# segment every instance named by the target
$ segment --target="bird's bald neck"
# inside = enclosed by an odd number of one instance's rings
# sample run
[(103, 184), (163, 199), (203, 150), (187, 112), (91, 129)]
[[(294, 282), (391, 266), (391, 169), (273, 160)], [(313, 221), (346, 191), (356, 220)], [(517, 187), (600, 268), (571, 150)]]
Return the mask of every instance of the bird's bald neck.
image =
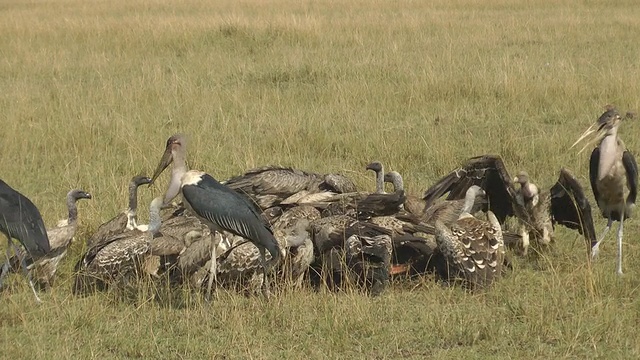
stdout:
[(464, 204), (460, 217), (461, 218), (466, 214), (470, 214), (474, 205), (476, 196), (477, 196), (478, 191), (472, 188), (469, 188), (466, 193)]
[(170, 182), (164, 197), (164, 205), (168, 204), (171, 200), (177, 196), (180, 191), (181, 181), (182, 177), (187, 171), (186, 161), (183, 154), (177, 152), (173, 154), (174, 157), (172, 169)]
[(617, 159), (617, 156), (609, 156), (609, 154), (613, 154), (617, 155), (617, 150), (618, 140), (616, 135), (617, 131), (615, 127), (609, 131), (613, 131), (613, 134), (608, 133), (603, 139), (600, 144), (600, 156), (598, 168), (599, 180), (601, 180), (608, 174), (615, 163)]

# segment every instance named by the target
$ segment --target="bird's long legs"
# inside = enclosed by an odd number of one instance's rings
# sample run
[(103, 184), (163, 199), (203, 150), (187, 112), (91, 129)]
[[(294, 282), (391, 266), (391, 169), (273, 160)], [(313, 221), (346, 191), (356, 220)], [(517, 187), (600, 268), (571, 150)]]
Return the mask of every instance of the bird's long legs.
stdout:
[(212, 248), (211, 263), (210, 272), (207, 289), (205, 297), (206, 300), (209, 301), (211, 300), (211, 294), (212, 288), (214, 281), (217, 285), (217, 249), (220, 243), (219, 236), (222, 236), (216, 231), (211, 231), (212, 241)]
[(623, 275), (622, 268), (622, 249), (623, 231), (624, 215), (624, 211), (622, 211), (621, 214), (620, 222), (618, 231), (617, 236), (618, 253), (617, 264), (617, 274), (619, 275)]
[(40, 303), (42, 302), (38, 295), (33, 282), (31, 274), (27, 269), (26, 264), (26, 256), (21, 256), (21, 258), (18, 254), (18, 250), (12, 240), (10, 244), (14, 247), (14, 251), (19, 258), (22, 270), (29, 283), (31, 289), (34, 295), (37, 302)]
[(612, 225), (613, 221), (614, 220), (610, 217), (609, 216), (607, 225), (605, 228), (603, 232), (600, 236), (597, 242), (593, 247), (591, 253), (592, 259), (596, 259), (598, 257), (599, 251), (599, 247)]
[(8, 273), (10, 265), (10, 258), (9, 254), (12, 248), (14, 253), (19, 259), (22, 270), (24, 275), (27, 279), (37, 302), (40, 303), (42, 302), (38, 295), (32, 280), (31, 274), (28, 271), (26, 265), (26, 256), (21, 256), (19, 251), (13, 241), (9, 237), (8, 243), (8, 247), (6, 253), (6, 263), (2, 267), (2, 272), (0, 275), (0, 288), (2, 285), (2, 281), (5, 275)]

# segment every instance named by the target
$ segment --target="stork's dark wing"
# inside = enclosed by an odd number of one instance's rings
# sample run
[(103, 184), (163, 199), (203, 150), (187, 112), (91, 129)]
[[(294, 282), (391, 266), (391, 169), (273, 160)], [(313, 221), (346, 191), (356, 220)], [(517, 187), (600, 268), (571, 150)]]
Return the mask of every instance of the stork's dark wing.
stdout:
[(464, 198), (468, 189), (473, 185), (477, 185), (484, 189), (487, 194), (489, 202), (489, 209), (493, 211), (500, 223), (504, 223), (506, 217), (514, 215), (513, 206), (517, 206), (515, 200), (515, 196), (516, 190), (500, 156), (494, 155), (484, 155), (469, 159), (466, 164), (442, 178), (425, 192), (423, 198), (426, 203), (425, 209), (427, 209), (439, 198), (448, 193), (447, 200), (455, 200)]
[(600, 157), (600, 151), (597, 146), (592, 152), (590, 157), (589, 168), (589, 174), (591, 187), (595, 198), (598, 202), (599, 194), (597, 188), (597, 184), (596, 184), (598, 176), (598, 172)]
[(635, 203), (637, 195), (638, 179), (638, 167), (635, 159), (633, 155), (628, 151), (624, 151), (622, 160), (627, 176), (627, 181), (630, 193), (627, 198), (627, 203)]
[(586, 197), (582, 186), (569, 170), (562, 168), (557, 183), (550, 189), (551, 201), (551, 212), (553, 223), (558, 223), (572, 229), (577, 229), (592, 245), (596, 243), (596, 236), (593, 221), (590, 203)]
[(265, 223), (261, 216), (242, 196), (220, 183), (208, 174), (204, 174), (199, 183), (192, 185), (186, 185), (182, 187), (183, 198), (190, 203), (197, 215), (210, 221), (225, 230), (250, 240), (255, 244), (265, 247), (270, 251), (277, 250), (277, 244), (269, 225)]
[(11, 237), (19, 240), (26, 249), (31, 257), (36, 259), (44, 255), (50, 251), (50, 245), (43, 220), (39, 211), (35, 205), (26, 197), (9, 186), (4, 181), (0, 180), (0, 229)]

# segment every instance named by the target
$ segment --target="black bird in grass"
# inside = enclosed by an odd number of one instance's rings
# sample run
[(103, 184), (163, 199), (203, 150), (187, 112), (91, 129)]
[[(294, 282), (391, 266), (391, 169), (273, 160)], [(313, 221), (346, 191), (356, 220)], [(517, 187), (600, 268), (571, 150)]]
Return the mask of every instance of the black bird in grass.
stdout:
[[(18, 254), (17, 248), (11, 239), (17, 239), (24, 247), (30, 257), (35, 261), (47, 254), (50, 250), (50, 245), (45, 226), (40, 213), (36, 206), (26, 197), (9, 186), (4, 181), (0, 180), (0, 231), (8, 238), (8, 245), (6, 254), (7, 258), (2, 270), (0, 277), (0, 285), (10, 266), (9, 253), (13, 247), (15, 253)], [(38, 302), (41, 301), (37, 294), (31, 277), (27, 271), (24, 256), (20, 262), (25, 276), (28, 278), (30, 286)]]
[[(599, 252), (599, 247), (612, 225), (613, 221), (620, 221), (617, 237), (618, 252), (617, 267), (617, 273), (622, 276), (622, 245), (624, 220), (631, 217), (636, 202), (638, 182), (638, 168), (635, 158), (626, 148), (623, 142), (618, 135), (618, 131), (622, 118), (615, 108), (608, 106), (607, 111), (602, 114), (596, 123), (586, 130), (580, 138), (574, 143), (572, 147), (595, 132), (598, 146), (593, 149), (590, 159), (590, 167), (589, 172), (591, 185), (595, 198), (603, 216), (608, 220), (607, 225), (595, 244), (592, 244), (592, 257), (596, 258)], [(634, 114), (628, 113), (626, 118), (632, 118)], [(580, 152), (590, 145), (590, 141)], [(592, 128), (597, 124), (598, 130)]]
[[(219, 182), (208, 174), (195, 170), (187, 171), (186, 160), (186, 138), (182, 135), (178, 134), (170, 137), (167, 141), (165, 152), (152, 178), (152, 184), (162, 172), (173, 162), (172, 177), (164, 200), (165, 204), (181, 192), (186, 206), (191, 211), (212, 230), (212, 237), (214, 232), (224, 230), (247, 239), (257, 246), (260, 252), (262, 265), (265, 273), (265, 280), (263, 284), (263, 294), (268, 295), (266, 276), (267, 272), (267, 264), (264, 251), (269, 251), (272, 257), (272, 263), (277, 263), (280, 258), (280, 250), (269, 224), (265, 222), (255, 206), (246, 198)], [(212, 261), (211, 275), (206, 297), (210, 296), (212, 282), (216, 280), (216, 261)], [(212, 255), (213, 260), (216, 255)]]

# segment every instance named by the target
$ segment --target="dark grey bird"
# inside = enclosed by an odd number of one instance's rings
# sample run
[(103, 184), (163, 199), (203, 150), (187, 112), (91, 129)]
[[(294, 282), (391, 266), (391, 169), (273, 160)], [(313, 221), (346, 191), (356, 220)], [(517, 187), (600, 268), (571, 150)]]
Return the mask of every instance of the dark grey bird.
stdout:
[[(617, 236), (618, 257), (617, 262), (617, 273), (622, 276), (622, 251), (623, 229), (624, 220), (631, 217), (636, 202), (638, 182), (638, 168), (635, 158), (626, 148), (618, 133), (619, 127), (623, 119), (615, 108), (608, 106), (606, 111), (599, 118), (597, 122), (584, 132), (580, 138), (574, 143), (572, 147), (591, 135), (595, 133), (595, 140), (588, 143), (580, 152), (594, 142), (600, 141), (591, 153), (589, 173), (592, 190), (603, 217), (607, 218), (607, 225), (595, 244), (592, 243), (592, 257), (596, 258), (599, 252), (599, 248), (614, 221), (620, 221)], [(628, 118), (632, 118), (632, 114), (627, 114)]]
[[(173, 162), (172, 175), (168, 189), (164, 199), (165, 204), (181, 192), (185, 206), (197, 216), (201, 221), (209, 226), (212, 232), (218, 232), (227, 231), (248, 240), (258, 247), (264, 273), (268, 274), (268, 266), (265, 254), (266, 250), (271, 254), (272, 260), (269, 265), (277, 263), (280, 259), (280, 248), (274, 236), (269, 224), (265, 222), (257, 208), (245, 197), (219, 182), (210, 175), (198, 170), (187, 171), (186, 160), (186, 139), (181, 133), (170, 137), (167, 141), (165, 151), (152, 178), (152, 184), (162, 172)], [(212, 281), (215, 281), (216, 273), (216, 261), (212, 261)], [(263, 294), (268, 295), (267, 287), (268, 281), (264, 281)], [(211, 287), (210, 285), (207, 291), (207, 297), (210, 297)]]
[(28, 267), (37, 285), (42, 289), (49, 288), (52, 286), (59, 263), (66, 255), (68, 248), (74, 237), (77, 229), (78, 217), (77, 201), (81, 199), (92, 199), (91, 194), (79, 189), (75, 189), (68, 192), (66, 199), (66, 203), (68, 211), (68, 218), (60, 221), (57, 226), (47, 230), (47, 234), (50, 242), (50, 251)]
[(110, 238), (115, 235), (129, 230), (133, 230), (138, 227), (137, 218), (137, 197), (138, 187), (145, 184), (149, 184), (152, 180), (148, 177), (139, 175), (133, 177), (130, 182), (128, 188), (128, 204), (127, 209), (114, 217), (110, 220), (100, 225), (87, 241), (88, 249), (98, 244), (101, 240)]
[[(488, 203), (486, 208), (494, 213), (500, 223), (504, 224), (507, 217), (515, 216), (521, 224), (523, 233), (519, 241), (531, 234), (535, 239), (543, 243), (547, 232), (547, 240), (552, 238), (552, 230), (547, 226), (550, 217), (551, 224), (560, 224), (569, 228), (577, 230), (590, 242), (595, 241), (595, 233), (591, 211), (591, 207), (578, 180), (566, 169), (561, 169), (558, 180), (550, 190), (524, 196), (531, 195), (531, 199), (524, 201), (522, 189), (517, 189), (506, 168), (501, 158), (496, 155), (485, 155), (469, 159), (462, 167), (456, 169), (442, 178), (425, 192), (426, 212), (428, 212), (434, 201), (443, 195), (448, 193), (447, 200), (463, 199), (467, 190), (473, 185), (478, 185), (486, 192)], [(526, 179), (525, 186), (525, 193), (533, 188), (528, 186), (530, 180)], [(504, 233), (505, 243), (511, 242), (506, 240), (508, 233)], [(536, 195), (538, 198), (534, 207), (533, 201)]]
[[(6, 255), (6, 262), (3, 267), (0, 276), (0, 287), (4, 277), (8, 272), (8, 268), (10, 265), (10, 256), (9, 254), (12, 248), (15, 254), (18, 254), (17, 248), (12, 239), (18, 240), (24, 247), (29, 257), (34, 261), (36, 261), (46, 255), (51, 249), (45, 226), (40, 213), (36, 206), (26, 197), (12, 188), (0, 179), (0, 231), (8, 238), (8, 245)], [(27, 271), (25, 263), (25, 256), (20, 262), (24, 273), (35, 296), (37, 301), (41, 302), (35, 289), (31, 276)]]

